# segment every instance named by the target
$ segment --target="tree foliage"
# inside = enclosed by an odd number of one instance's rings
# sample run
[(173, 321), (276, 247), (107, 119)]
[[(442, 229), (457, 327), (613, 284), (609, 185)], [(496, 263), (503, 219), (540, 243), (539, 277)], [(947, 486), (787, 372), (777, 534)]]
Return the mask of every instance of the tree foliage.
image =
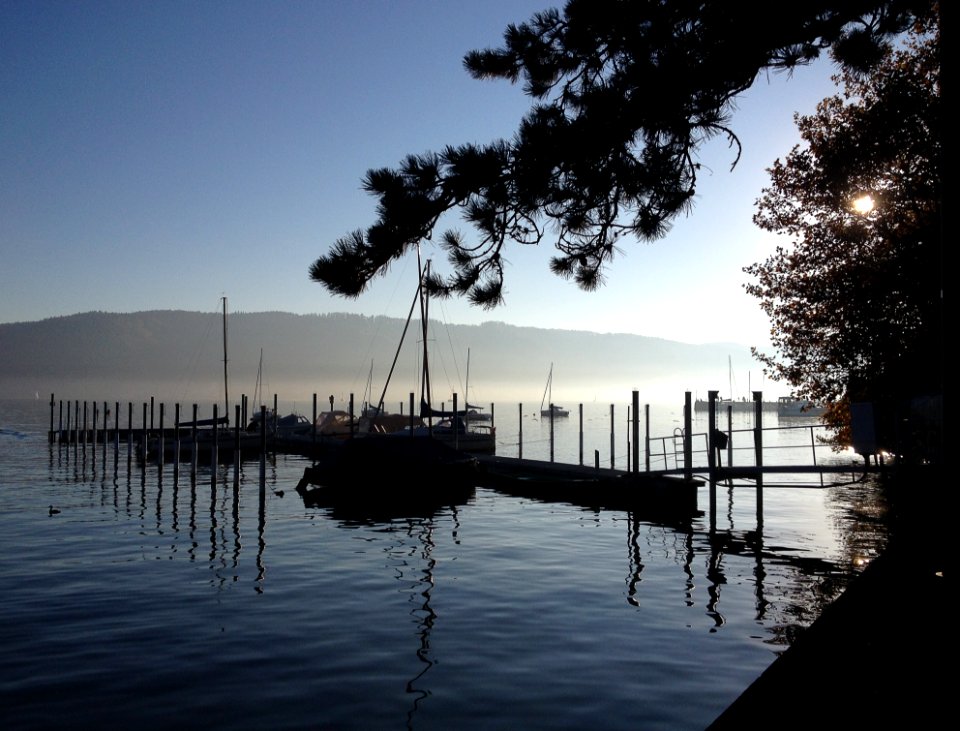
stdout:
[(443, 214), (458, 210), (473, 233), (446, 230), (437, 241), (447, 254), (452, 273), (432, 276), (427, 285), (435, 295), (462, 294), (479, 306), (494, 307), (502, 302), (506, 246), (551, 243), (557, 250), (550, 263), (552, 271), (588, 290), (598, 287), (621, 239), (628, 236), (649, 242), (663, 237), (674, 218), (690, 209), (697, 185), (699, 148), (708, 140), (721, 135), (733, 148), (731, 166), (736, 164), (740, 142), (729, 124), (733, 101), (765, 70), (792, 70), (829, 50), (834, 59), (857, 73), (867, 70), (883, 55), (889, 41), (930, 8), (930, 0), (837, 0), (781, 4), (772, 18), (760, 17), (755, 4), (708, 0), (569, 0), (563, 9), (539, 12), (529, 22), (506, 28), (503, 48), (469, 52), (463, 63), (474, 77), (521, 82), (532, 104), (512, 139), (477, 145), (448, 146), (441, 151), (408, 156), (398, 168), (369, 170), (363, 180), (364, 190), (378, 198), (377, 221), (336, 241), (310, 268), (310, 277), (338, 295), (356, 296), (393, 261), (421, 242), (432, 238)]
[[(764, 261), (744, 269), (754, 279), (745, 289), (757, 298), (770, 319), (774, 353), (757, 354), (774, 378), (791, 383), (804, 398), (836, 404), (832, 419), (838, 424), (847, 416), (845, 405), (850, 401), (884, 402), (913, 395), (942, 393), (942, 267), (942, 135), (939, 26), (935, 16), (917, 24), (902, 48), (888, 51), (869, 75), (842, 74), (843, 94), (823, 100), (813, 115), (795, 117), (803, 142), (770, 168), (771, 185), (762, 192), (754, 220), (761, 228), (790, 238), (790, 246), (780, 246)], [(871, 211), (856, 211), (853, 203), (867, 194), (874, 201)]]

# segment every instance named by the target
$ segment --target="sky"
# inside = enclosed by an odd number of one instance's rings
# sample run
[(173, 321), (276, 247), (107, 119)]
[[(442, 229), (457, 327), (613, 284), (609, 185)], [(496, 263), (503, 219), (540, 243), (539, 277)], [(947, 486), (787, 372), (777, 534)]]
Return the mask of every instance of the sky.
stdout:
[[(340, 237), (375, 222), (375, 199), (361, 190), (361, 178), (370, 168), (395, 167), (408, 155), (440, 150), (444, 145), (509, 139), (530, 104), (520, 85), (471, 79), (461, 62), (469, 50), (500, 46), (505, 28), (559, 3), (540, 0), (318, 0), (314, 2), (46, 1), (6, 0), (0, 4), (0, 323), (26, 322), (90, 311), (190, 310), (215, 313), (226, 295), (231, 312), (355, 313), (405, 318), (416, 288), (416, 259), (407, 256), (356, 299), (337, 298), (309, 279), (308, 266)], [(454, 299), (432, 304), (432, 314), (453, 325), (497, 321), (524, 326), (645, 335), (690, 343), (729, 342), (764, 347), (770, 327), (756, 300), (743, 292), (743, 267), (767, 257), (777, 240), (752, 224), (755, 203), (768, 179), (766, 169), (799, 141), (792, 114), (812, 112), (819, 100), (836, 92), (826, 60), (793, 74), (763, 76), (739, 102), (732, 124), (743, 145), (742, 158), (731, 173), (734, 152), (720, 139), (703, 149), (701, 178), (694, 210), (657, 243), (624, 242), (601, 291), (585, 292), (549, 272), (552, 245), (510, 249), (504, 305), (490, 311)], [(422, 252), (442, 267), (443, 254), (427, 241)]]

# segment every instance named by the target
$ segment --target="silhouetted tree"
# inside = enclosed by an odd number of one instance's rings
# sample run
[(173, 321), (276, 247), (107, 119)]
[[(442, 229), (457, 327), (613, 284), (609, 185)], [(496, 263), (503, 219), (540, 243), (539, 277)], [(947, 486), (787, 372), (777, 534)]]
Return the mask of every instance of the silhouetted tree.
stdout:
[(900, 403), (908, 396), (942, 394), (942, 202), (943, 144), (941, 108), (939, 24), (933, 15), (918, 24), (901, 49), (888, 51), (870, 73), (862, 77), (846, 71), (842, 76), (843, 94), (823, 100), (813, 115), (795, 117), (803, 142), (770, 169), (771, 185), (762, 192), (754, 222), (763, 229), (789, 237), (790, 245), (778, 246), (769, 259), (743, 269), (755, 280), (746, 287), (770, 317), (774, 353), (755, 353), (775, 379), (789, 381), (803, 397), (835, 404), (830, 418), (836, 425), (846, 423), (848, 401), (868, 401), (880, 404)]
[(739, 157), (739, 141), (729, 122), (733, 102), (765, 70), (791, 70), (813, 60), (826, 50), (842, 65), (859, 73), (870, 69), (883, 55), (889, 41), (930, 10), (931, 2), (845, 0), (781, 3), (769, 17), (761, 17), (755, 4), (713, 0), (570, 0), (562, 9), (537, 13), (529, 22), (505, 29), (503, 49), (470, 52), (463, 62), (473, 77), (521, 81), (533, 102), (511, 141), (450, 146), (439, 152), (407, 157), (398, 169), (368, 170), (362, 186), (379, 199), (377, 222), (340, 239), (310, 267), (310, 277), (338, 295), (358, 296), (375, 276), (412, 247), (431, 237), (442, 215), (458, 209), (475, 233), (468, 237), (452, 229), (438, 236), (453, 269), (449, 277), (434, 273), (427, 285), (435, 295), (464, 294), (475, 304), (491, 308), (502, 302), (505, 246), (510, 242), (527, 246), (551, 241), (558, 253), (551, 259), (551, 270), (588, 290), (598, 287), (622, 237), (633, 236), (645, 242), (663, 237), (675, 216), (689, 210), (696, 190), (699, 148), (712, 137), (726, 137), (733, 149), (732, 167)]

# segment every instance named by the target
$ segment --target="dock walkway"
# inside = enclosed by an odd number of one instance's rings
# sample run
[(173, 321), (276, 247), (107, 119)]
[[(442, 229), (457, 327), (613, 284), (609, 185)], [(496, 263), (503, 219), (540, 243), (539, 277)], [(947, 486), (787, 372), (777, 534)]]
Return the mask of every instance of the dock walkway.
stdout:
[(597, 509), (642, 510), (648, 512), (668, 512), (675, 517), (690, 516), (697, 513), (697, 490), (705, 483), (699, 479), (685, 479), (681, 476), (652, 472), (635, 472), (545, 461), (489, 455), (476, 455), (480, 472), (480, 480), (483, 485), (513, 495), (548, 501), (562, 501)]

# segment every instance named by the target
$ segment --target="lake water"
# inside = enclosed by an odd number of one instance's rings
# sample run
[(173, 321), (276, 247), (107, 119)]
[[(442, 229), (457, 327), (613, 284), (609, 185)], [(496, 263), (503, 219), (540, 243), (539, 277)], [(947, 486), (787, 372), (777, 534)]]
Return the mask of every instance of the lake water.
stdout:
[[(707, 486), (699, 494), (700, 516), (667, 524), (619, 511), (594, 511), (563, 503), (543, 503), (478, 488), (471, 501), (424, 516), (371, 521), (306, 506), (293, 489), (309, 461), (279, 454), (265, 463), (244, 462), (235, 489), (233, 467), (201, 468), (197, 476), (130, 460), (125, 445), (49, 445), (50, 406), (43, 400), (0, 402), (0, 581), (3, 587), (0, 675), (2, 728), (449, 729), (702, 729), (736, 698), (885, 544), (878, 489), (870, 483), (811, 489), (809, 475), (782, 479), (794, 487), (767, 489), (760, 516), (753, 488), (719, 488), (715, 524), (710, 524)], [(548, 423), (496, 406), (499, 454), (543, 458), (577, 462), (582, 451), (577, 407), (565, 423)], [(582, 452), (606, 465), (624, 466), (629, 449), (626, 406), (585, 405)], [(667, 436), (683, 425), (680, 408), (653, 412), (650, 436)], [(766, 443), (787, 446), (788, 434), (771, 432)], [(790, 448), (776, 462), (810, 460)]]

